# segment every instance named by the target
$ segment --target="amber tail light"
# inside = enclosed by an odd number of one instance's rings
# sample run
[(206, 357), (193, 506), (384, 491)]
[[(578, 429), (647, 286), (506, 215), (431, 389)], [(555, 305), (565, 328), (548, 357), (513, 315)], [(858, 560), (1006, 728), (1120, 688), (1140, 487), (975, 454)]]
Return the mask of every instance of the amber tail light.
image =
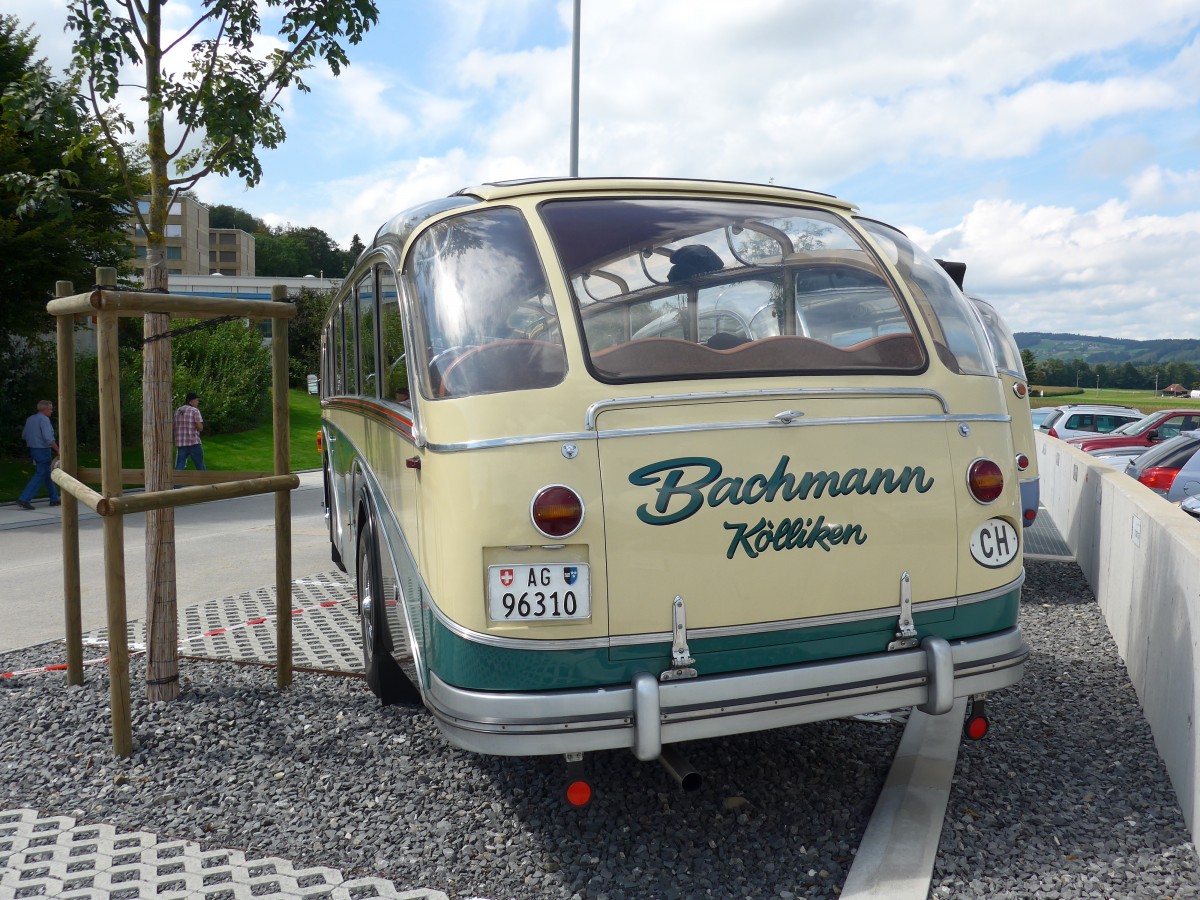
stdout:
[(990, 459), (981, 458), (974, 461), (969, 467), (967, 481), (970, 492), (976, 501), (983, 504), (992, 503), (1001, 496), (1004, 488), (1004, 477), (999, 465)]
[(582, 522), (584, 511), (584, 506), (581, 498), (574, 490), (562, 485), (552, 485), (542, 488), (535, 496), (531, 505), (531, 518), (537, 530), (547, 537), (557, 539), (565, 538), (576, 531)]

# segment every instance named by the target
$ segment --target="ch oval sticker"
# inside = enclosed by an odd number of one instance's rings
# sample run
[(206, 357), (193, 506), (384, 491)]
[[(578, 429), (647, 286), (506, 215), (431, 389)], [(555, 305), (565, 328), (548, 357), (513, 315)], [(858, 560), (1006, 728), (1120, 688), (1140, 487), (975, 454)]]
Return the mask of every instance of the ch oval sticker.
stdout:
[(971, 536), (970, 547), (971, 553), (976, 562), (988, 568), (999, 568), (1005, 566), (1017, 556), (1020, 548), (1017, 530), (1005, 520), (998, 518), (992, 518), (977, 527)]

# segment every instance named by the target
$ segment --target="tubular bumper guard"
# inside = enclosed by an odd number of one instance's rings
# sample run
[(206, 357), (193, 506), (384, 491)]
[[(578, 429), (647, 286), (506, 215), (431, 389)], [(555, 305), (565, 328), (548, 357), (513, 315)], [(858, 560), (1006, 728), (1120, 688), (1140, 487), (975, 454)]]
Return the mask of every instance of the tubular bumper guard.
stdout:
[(1018, 627), (980, 637), (953, 641), (927, 636), (917, 648), (800, 665), (663, 682), (648, 672), (637, 673), (628, 686), (541, 692), (494, 692), (465, 690), (448, 685), (431, 672), (425, 701), (450, 742), (473, 752), (501, 755), (538, 755), (630, 747), (640, 760), (657, 759), (664, 744), (755, 731), (912, 706), (935, 715), (951, 710), (955, 698), (988, 692), (1019, 682), (1029, 650)]

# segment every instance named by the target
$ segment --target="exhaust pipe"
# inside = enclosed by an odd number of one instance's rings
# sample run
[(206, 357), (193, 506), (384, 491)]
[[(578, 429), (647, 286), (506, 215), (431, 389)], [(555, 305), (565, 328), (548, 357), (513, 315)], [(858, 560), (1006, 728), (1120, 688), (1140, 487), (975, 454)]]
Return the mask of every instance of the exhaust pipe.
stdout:
[(672, 747), (668, 745), (662, 747), (658, 759), (662, 766), (681, 787), (686, 792), (694, 792), (701, 787), (703, 779), (701, 773), (697, 770), (680, 754)]

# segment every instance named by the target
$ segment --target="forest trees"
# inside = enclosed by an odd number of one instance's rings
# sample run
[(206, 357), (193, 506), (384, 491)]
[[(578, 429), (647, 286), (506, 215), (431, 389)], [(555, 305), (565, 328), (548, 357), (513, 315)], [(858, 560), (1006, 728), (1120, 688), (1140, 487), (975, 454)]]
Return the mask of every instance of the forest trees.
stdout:
[[(125, 231), (125, 189), (114, 158), (106, 146), (94, 140), (95, 123), (86, 115), (81, 98), (52, 76), (46, 61), (37, 58), (37, 41), (13, 16), (0, 16), (0, 174), (0, 306), (0, 393), (7, 401), (0, 413), (0, 429), (4, 447), (21, 444), (19, 424), (37, 400), (53, 396), (55, 381), (53, 354), (41, 345), (38, 337), (54, 329), (45, 307), (57, 280), (68, 280), (81, 290), (94, 284), (96, 266), (118, 267), (128, 258), (129, 248)], [(138, 167), (133, 163), (130, 174), (137, 178)]]

